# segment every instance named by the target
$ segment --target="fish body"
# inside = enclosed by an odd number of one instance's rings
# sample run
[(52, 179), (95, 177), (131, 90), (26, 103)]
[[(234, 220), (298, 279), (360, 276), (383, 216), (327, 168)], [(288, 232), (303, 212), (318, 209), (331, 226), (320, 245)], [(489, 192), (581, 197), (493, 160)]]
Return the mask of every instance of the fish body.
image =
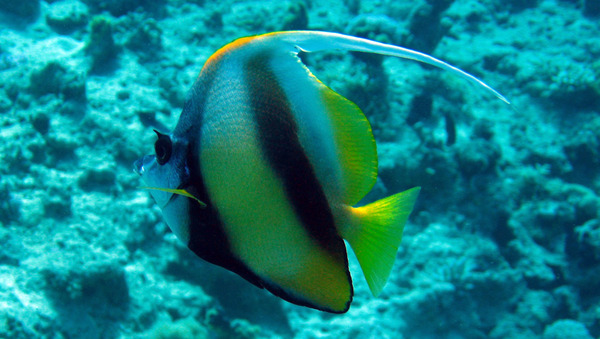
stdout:
[(390, 55), (422, 61), (451, 71), (491, 91), (503, 100), (502, 96), (472, 76), (429, 56), (399, 47), (334, 33), (302, 31), (272, 33), (239, 39), (221, 48), (207, 60), (189, 93), (177, 126), (169, 135), (158, 133), (154, 154), (146, 156), (136, 162), (135, 169), (149, 188), (171, 230), (198, 256), (238, 274), (250, 282), (292, 303), (335, 313), (346, 313), (352, 300), (353, 291), (344, 238), (355, 252), (372, 293), (378, 296), (390, 274), (406, 221), (412, 210), (419, 191), (417, 187), (361, 207), (354, 207), (371, 189), (377, 178), (377, 158), (376, 145), (369, 122), (358, 107), (320, 82), (301, 62), (296, 53), (333, 49), (360, 51)]

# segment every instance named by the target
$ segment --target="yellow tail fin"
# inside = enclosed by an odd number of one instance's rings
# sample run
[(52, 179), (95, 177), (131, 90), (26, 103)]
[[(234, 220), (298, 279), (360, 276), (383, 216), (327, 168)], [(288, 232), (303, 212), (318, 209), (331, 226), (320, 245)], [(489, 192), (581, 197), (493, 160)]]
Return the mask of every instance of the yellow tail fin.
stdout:
[(414, 206), (420, 187), (416, 187), (408, 190), (374, 202), (362, 207), (352, 208), (352, 212), (355, 218), (354, 227), (345, 238), (350, 244), (357, 257), (372, 294), (377, 297), (386, 283), (391, 271), (402, 237), (404, 226)]

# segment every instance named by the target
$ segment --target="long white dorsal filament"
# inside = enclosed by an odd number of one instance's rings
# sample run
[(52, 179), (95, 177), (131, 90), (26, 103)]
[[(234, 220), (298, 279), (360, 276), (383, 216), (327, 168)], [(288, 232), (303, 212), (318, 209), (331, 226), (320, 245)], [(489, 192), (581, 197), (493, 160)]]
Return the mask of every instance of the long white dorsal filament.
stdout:
[(304, 52), (312, 52), (328, 50), (340, 50), (364, 52), (391, 56), (418, 61), (427, 64), (446, 70), (471, 82), (478, 86), (482, 87), (489, 91), (505, 103), (510, 105), (510, 103), (505, 97), (485, 83), (474, 76), (465, 72), (460, 69), (429, 55), (409, 49), (393, 45), (381, 43), (374, 41), (336, 33), (316, 31), (290, 31), (288, 32), (279, 32), (272, 35), (272, 37), (279, 38)]

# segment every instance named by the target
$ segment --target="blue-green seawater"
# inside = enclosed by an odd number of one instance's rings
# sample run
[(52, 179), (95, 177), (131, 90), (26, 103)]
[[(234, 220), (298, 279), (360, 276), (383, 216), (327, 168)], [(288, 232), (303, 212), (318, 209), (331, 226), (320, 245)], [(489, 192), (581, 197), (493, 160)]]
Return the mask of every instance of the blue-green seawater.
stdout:
[[(596, 338), (600, 337), (600, 7), (598, 0), (417, 0), (343, 1), (81, 0), (0, 0), (0, 338)], [(208, 57), (223, 45), (239, 37), (293, 28), (339, 32), (411, 48), (438, 57), (482, 79), (509, 99), (511, 106), (453, 75), (406, 60), (353, 53), (324, 52), (301, 56), (317, 78), (361, 107), (371, 123), (378, 144), (379, 178), (367, 202), (416, 186), (423, 187), (415, 209), (409, 220), (390, 279), (379, 298), (371, 296), (355, 258), (349, 255), (356, 296), (348, 313), (339, 316), (290, 304), (250, 284), (233, 273), (200, 260), (174, 237), (131, 164), (138, 158), (153, 151), (154, 128), (167, 132), (175, 126), (188, 91)]]

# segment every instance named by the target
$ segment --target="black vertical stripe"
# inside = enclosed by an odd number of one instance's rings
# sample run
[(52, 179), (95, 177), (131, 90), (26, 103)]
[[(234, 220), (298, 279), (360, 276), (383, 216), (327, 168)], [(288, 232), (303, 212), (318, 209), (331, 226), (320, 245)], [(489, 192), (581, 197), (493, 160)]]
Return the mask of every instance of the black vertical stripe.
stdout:
[[(214, 72), (212, 72), (197, 81), (189, 92), (184, 108), (174, 134), (178, 139), (187, 140), (187, 154), (184, 168), (177, 170), (189, 172), (189, 182), (184, 188), (191, 186), (196, 197), (208, 205), (203, 207), (193, 199), (186, 198), (188, 203), (189, 235), (188, 248), (201, 258), (211, 263), (225, 268), (239, 275), (260, 288), (265, 287), (260, 278), (255, 274), (231, 252), (229, 242), (223, 227), (222, 222), (215, 207), (212, 203), (205, 186), (201, 171), (201, 165), (199, 160), (201, 145), (201, 129), (207, 90), (213, 84)], [(183, 199), (182, 195), (177, 198)]]
[(268, 64), (268, 57), (260, 55), (254, 57), (245, 65), (246, 83), (249, 93), (252, 111), (255, 117), (261, 147), (268, 162), (283, 182), (286, 194), (302, 223), (311, 237), (330, 253), (339, 260), (347, 261), (345, 246), (335, 227), (334, 218), (322, 187), (319, 183), (311, 164), (298, 138), (298, 127), (285, 94)]

